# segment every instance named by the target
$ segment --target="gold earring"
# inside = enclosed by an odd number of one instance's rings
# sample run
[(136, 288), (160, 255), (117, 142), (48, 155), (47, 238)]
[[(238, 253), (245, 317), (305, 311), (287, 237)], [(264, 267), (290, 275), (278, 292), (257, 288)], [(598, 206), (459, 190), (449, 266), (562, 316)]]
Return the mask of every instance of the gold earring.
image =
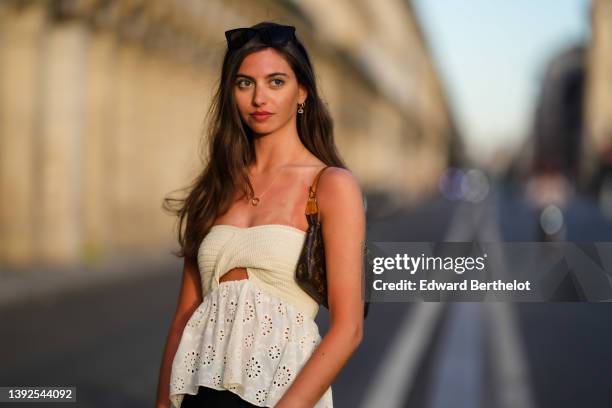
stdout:
[(305, 105), (305, 102), (301, 103), (303, 104), (298, 104), (299, 106), (299, 108), (297, 112), (300, 114), (303, 114), (304, 113), (304, 109), (303, 109)]

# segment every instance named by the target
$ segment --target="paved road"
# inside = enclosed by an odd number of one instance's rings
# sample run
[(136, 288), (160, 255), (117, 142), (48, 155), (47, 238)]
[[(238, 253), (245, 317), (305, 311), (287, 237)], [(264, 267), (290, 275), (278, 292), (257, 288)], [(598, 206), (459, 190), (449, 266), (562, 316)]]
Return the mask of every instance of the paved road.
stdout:
[[(8, 336), (3, 338), (0, 359), (3, 363), (3, 368), (0, 372), (0, 383), (4, 385), (71, 385), (77, 387), (77, 404), (65, 404), (72, 407), (151, 407), (158, 367), (166, 331), (173, 311), (179, 276), (178, 265), (175, 271), (153, 271), (148, 279), (127, 280), (50, 300), (1, 310), (0, 319)], [(31, 405), (35, 407), (41, 407), (40, 403)]]
[[(560, 303), (515, 303), (521, 340), (524, 344), (525, 357), (529, 364), (530, 383), (537, 406), (541, 408), (561, 408), (580, 407), (599, 408), (612, 407), (612, 305), (608, 303)], [(592, 200), (587, 197), (578, 196), (573, 198), (565, 213), (565, 220), (567, 227), (565, 240), (579, 242), (612, 241), (612, 222), (603, 217)], [(530, 228), (518, 229), (520, 225), (527, 225), (526, 220), (513, 226), (513, 217), (503, 217), (504, 214), (520, 214), (527, 219), (529, 212), (517, 191), (506, 188), (500, 201), (499, 218), (504, 240), (534, 240), (534, 230)]]
[[(335, 406), (339, 408), (366, 407), (484, 408), (493, 407), (612, 407), (612, 393), (609, 388), (612, 371), (612, 311), (608, 304), (498, 304), (452, 303), (444, 304), (378, 303), (372, 305), (363, 343), (333, 385)], [(75, 385), (78, 389), (78, 403), (65, 405), (71, 407), (149, 407), (153, 405), (158, 369), (167, 329), (174, 309), (180, 281), (180, 264), (176, 262), (167, 266), (85, 289), (61, 296), (0, 309), (3, 332), (0, 350), (0, 385)], [(478, 236), (495, 236), (503, 240), (534, 240), (534, 214), (513, 190), (500, 189), (497, 198), (477, 217), (463, 217), (464, 206), (438, 198), (418, 207), (369, 220), (369, 241), (439, 241), (450, 238), (468, 240)], [(568, 240), (583, 238), (601, 240), (609, 230), (603, 221), (594, 217), (588, 202), (578, 202), (568, 221), (570, 225)], [(316, 319), (323, 334), (329, 323), (324, 309)]]

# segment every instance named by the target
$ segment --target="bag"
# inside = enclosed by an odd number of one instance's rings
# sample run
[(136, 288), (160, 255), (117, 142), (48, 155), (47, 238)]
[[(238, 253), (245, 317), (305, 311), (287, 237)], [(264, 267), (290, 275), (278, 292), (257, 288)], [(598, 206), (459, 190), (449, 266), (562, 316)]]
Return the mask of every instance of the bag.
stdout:
[[(319, 304), (329, 309), (327, 291), (326, 267), (324, 246), (321, 225), (318, 218), (318, 209), (316, 201), (316, 189), (319, 177), (328, 166), (320, 170), (309, 190), (309, 196), (305, 214), (309, 225), (306, 236), (303, 248), (296, 267), (296, 280), (298, 285)], [(364, 309), (364, 319), (366, 318), (369, 310), (369, 302), (365, 302)], [(364, 254), (366, 258), (369, 253), (366, 245), (364, 245)]]

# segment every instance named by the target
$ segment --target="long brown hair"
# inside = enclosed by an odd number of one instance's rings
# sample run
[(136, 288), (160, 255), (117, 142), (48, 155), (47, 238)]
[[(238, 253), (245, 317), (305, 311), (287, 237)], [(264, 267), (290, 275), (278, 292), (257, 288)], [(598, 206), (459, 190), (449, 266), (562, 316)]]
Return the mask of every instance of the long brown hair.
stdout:
[[(238, 111), (233, 91), (236, 74), (244, 58), (250, 54), (268, 47), (273, 48), (285, 58), (296, 75), (297, 81), (307, 89), (308, 94), (303, 114), (297, 115), (297, 130), (301, 141), (309, 151), (327, 165), (336, 167), (347, 168), (340, 156), (335, 145), (333, 134), (333, 121), (326, 106), (319, 96), (314, 71), (305, 48), (296, 35), (296, 40), (291, 40), (285, 45), (271, 45), (262, 43), (257, 35), (238, 50), (226, 50), (218, 86), (206, 116), (208, 123), (207, 162), (203, 170), (188, 187), (181, 190), (187, 192), (186, 197), (178, 199), (170, 197), (164, 199), (163, 208), (178, 217), (177, 232), (180, 249), (175, 255), (196, 261), (199, 245), (217, 217), (229, 209), (237, 192), (241, 190), (247, 197), (255, 193), (248, 177), (248, 167), (255, 159), (252, 130), (243, 123)], [(255, 28), (276, 25), (271, 22), (262, 22), (251, 27)]]

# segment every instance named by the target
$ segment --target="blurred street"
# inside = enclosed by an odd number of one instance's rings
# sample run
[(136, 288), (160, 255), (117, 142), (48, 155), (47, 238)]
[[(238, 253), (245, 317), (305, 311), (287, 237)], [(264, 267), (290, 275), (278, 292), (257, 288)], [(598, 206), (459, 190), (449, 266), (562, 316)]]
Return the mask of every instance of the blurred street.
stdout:
[[(206, 128), (226, 47), (224, 31), (268, 20), (293, 25), (311, 55), (321, 99), (333, 120), (333, 143), (367, 196), (367, 242), (458, 242), (583, 243), (612, 242), (612, 0), (567, 0), (556, 2), (513, 2), (422, 0), (373, 2), (165, 0), (4, 0), (0, 6), (0, 386), (75, 386), (78, 401), (65, 407), (153, 407), (164, 344), (176, 307), (183, 264), (169, 253), (177, 248), (175, 216), (162, 205), (200, 174), (210, 159), (199, 151), (215, 134)], [(332, 385), (335, 408), (612, 408), (612, 308), (606, 303), (588, 303), (568, 272), (551, 297), (539, 302), (372, 302), (362, 344)], [(329, 328), (329, 313), (322, 306), (316, 320), (322, 337)], [(64, 406), (60, 404), (21, 403), (15, 407)]]
[[(607, 304), (570, 303), (374, 303), (367, 321), (364, 343), (332, 386), (336, 407), (535, 407), (609, 407), (612, 403), (608, 379), (612, 373), (612, 353), (608, 350), (612, 340), (612, 311)], [(174, 309), (180, 278), (180, 262), (173, 261), (130, 278), (25, 304), (16, 303), (0, 311), (0, 321), (10, 329), (10, 340), (0, 353), (3, 364), (0, 381), (4, 385), (76, 385), (78, 407), (150, 407), (153, 403), (158, 370), (165, 336)], [(487, 199), (478, 204), (451, 201), (440, 197), (416, 207), (378, 216), (373, 202), (369, 224), (369, 240), (403, 241), (482, 240), (506, 239), (535, 241), (536, 213), (521, 200), (520, 190), (499, 184), (492, 187)], [(576, 199), (567, 212), (568, 238), (575, 240), (601, 240), (612, 237), (612, 224), (591, 211), (588, 220), (580, 209), (589, 202)], [(317, 319), (322, 335), (328, 328), (327, 311), (322, 308)], [(512, 220), (504, 219), (503, 214), (512, 214)]]

